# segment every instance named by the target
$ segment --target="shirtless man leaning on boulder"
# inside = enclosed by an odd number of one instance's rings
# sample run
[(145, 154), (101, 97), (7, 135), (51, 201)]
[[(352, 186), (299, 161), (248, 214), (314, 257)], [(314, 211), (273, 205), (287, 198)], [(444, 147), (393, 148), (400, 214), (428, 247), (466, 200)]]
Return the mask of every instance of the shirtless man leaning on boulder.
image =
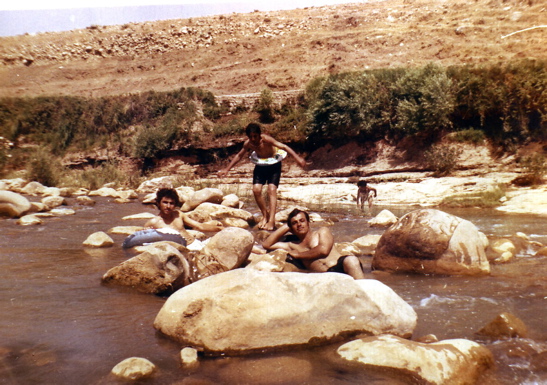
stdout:
[[(265, 249), (269, 251), (278, 249), (282, 249), (288, 251), (290, 256), (302, 262), (305, 268), (314, 272), (336, 272), (349, 274), (355, 279), (364, 279), (365, 277), (359, 259), (354, 255), (342, 256), (333, 249), (334, 241), (331, 231), (328, 227), (322, 227), (315, 231), (311, 231), (309, 216), (307, 212), (295, 208), (288, 216), (287, 224), (285, 224), (273, 232), (262, 244)], [(298, 239), (294, 242), (283, 242), (279, 241), (289, 232), (293, 233)]]

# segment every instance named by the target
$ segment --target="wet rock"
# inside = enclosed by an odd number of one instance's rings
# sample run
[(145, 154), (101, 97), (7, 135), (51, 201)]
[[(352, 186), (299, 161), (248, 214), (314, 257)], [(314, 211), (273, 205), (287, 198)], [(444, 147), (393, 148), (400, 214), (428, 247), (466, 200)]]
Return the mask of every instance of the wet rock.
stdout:
[(231, 194), (224, 196), (223, 201), (222, 199), (221, 205), (233, 208), (240, 208), (240, 202), (239, 197), (235, 194)]
[(148, 220), (155, 217), (156, 215), (152, 213), (148, 212), (142, 212), (144, 213), (135, 214), (123, 217), (122, 220)]
[(189, 367), (192, 368), (199, 366), (198, 355), (198, 351), (195, 349), (190, 347), (186, 347), (181, 350), (180, 354), (181, 360), (182, 365), (187, 368)]
[(64, 216), (73, 215), (75, 214), (75, 210), (67, 208), (55, 208), (48, 211), (52, 214), (56, 216)]
[(382, 235), (369, 234), (352, 241), (353, 245), (358, 249), (358, 255), (373, 255), (376, 249), (378, 243)]
[(27, 226), (38, 225), (43, 224), (43, 221), (37, 216), (33, 214), (29, 214), (22, 217), (18, 219), (16, 223), (19, 225), (23, 226)]
[(42, 195), (46, 190), (46, 186), (45, 186), (40, 183), (35, 181), (32, 181), (27, 184), (21, 189), (21, 193), (28, 195), (34, 195), (34, 196), (38, 195)]
[(49, 196), (42, 199), (41, 202), (45, 205), (47, 210), (51, 210), (62, 205), (66, 204), (65, 198), (60, 196)]
[(375, 218), (374, 218), (368, 221), (368, 222), (371, 227), (388, 227), (392, 225), (397, 222), (397, 217), (392, 213), (388, 210), (383, 209)]
[(212, 237), (203, 249), (201, 249), (195, 257), (194, 261), (200, 279), (208, 276), (240, 267), (246, 261), (250, 254), (254, 243), (254, 237), (248, 230), (232, 227), (221, 230)]
[(411, 335), (416, 325), (417, 317), (415, 311), (390, 288), (377, 280), (355, 280), (343, 274), (331, 273), (312, 274), (259, 272), (253, 269), (237, 269), (209, 277), (184, 287), (169, 297), (154, 321), (155, 328), (176, 341), (209, 352), (235, 353), (283, 348), (288, 346), (319, 345), (362, 333), (374, 335), (386, 333), (407, 337)]
[(416, 339), (416, 342), (423, 343), (432, 343), (437, 342), (439, 341), (436, 335), (432, 334), (428, 334), (426, 335)]
[(284, 269), (288, 252), (284, 250), (279, 249), (267, 254), (251, 254), (249, 258), (250, 263), (245, 267), (262, 271), (275, 272), (279, 272), (284, 271)]
[(463, 339), (446, 340), (429, 344), (424, 344), (403, 339), (393, 336), (383, 335), (375, 337), (368, 337), (349, 342), (341, 346), (338, 350), (339, 355), (349, 361), (394, 372), (400, 375), (407, 377), (409, 381), (417, 379), (421, 382), (440, 385), (451, 384), (475, 384), (479, 376), (494, 364), (492, 353), (485, 347), (474, 342)]
[(94, 206), (96, 203), (96, 201), (91, 198), (87, 196), (79, 196), (76, 198), (76, 202), (80, 205), (85, 206)]
[(498, 238), (494, 239), (490, 239), (488, 248), (486, 249), (486, 253), (489, 261), (495, 263), (503, 263), (508, 262), (515, 257), (516, 248), (512, 241), (508, 239), (504, 238)]
[(84, 246), (91, 247), (112, 247), (114, 243), (113, 239), (104, 232), (97, 232), (88, 236), (88, 237), (83, 243)]
[(0, 191), (0, 216), (6, 216), (14, 218), (19, 217), (23, 215), (31, 209), (31, 205), (27, 198), (17, 193), (10, 191)]
[(522, 320), (510, 313), (500, 313), (497, 317), (484, 327), (477, 332), (478, 335), (486, 336), (491, 338), (498, 339), (521, 337), (527, 337), (527, 330), (526, 326)]
[(173, 246), (171, 242), (158, 242), (146, 247), (146, 251), (134, 257), (109, 270), (102, 278), (102, 283), (113, 283), (131, 287), (141, 292), (153, 294), (168, 293), (174, 291), (190, 282), (191, 269), (187, 259), (188, 250), (183, 254), (180, 250), (184, 250), (183, 246), (177, 247)]
[(187, 214), (190, 218), (203, 223), (212, 220), (218, 220), (223, 221), (230, 218), (235, 218), (240, 219), (248, 223), (252, 220), (253, 215), (249, 212), (244, 210), (207, 202), (203, 202), (192, 211)]
[(478, 230), (471, 222), (441, 211), (432, 209), (422, 209), (413, 211), (400, 218), (398, 222), (385, 231), (378, 244), (372, 263), (372, 268), (392, 272), (411, 272), (428, 274), (469, 275), (489, 274), (490, 266), (485, 253), (484, 239)]
[(156, 368), (154, 364), (148, 360), (144, 358), (136, 357), (132, 357), (124, 360), (116, 365), (112, 370), (112, 374), (118, 377), (122, 378), (126, 380), (134, 380), (132, 381), (143, 379), (151, 376)]
[(108, 230), (108, 233), (113, 234), (131, 235), (133, 233), (144, 229), (144, 227), (142, 226), (116, 226)]
[(536, 257), (543, 256), (547, 256), (547, 246), (543, 246), (536, 252), (534, 256)]
[(222, 202), (224, 194), (223, 194), (222, 190), (214, 188), (205, 188), (194, 193), (182, 206), (181, 210), (185, 212), (192, 211), (201, 204), (205, 202), (219, 204)]
[(96, 190), (90, 191), (88, 195), (91, 196), (95, 196), (118, 198), (118, 193), (114, 188), (108, 187), (103, 187), (101, 188)]

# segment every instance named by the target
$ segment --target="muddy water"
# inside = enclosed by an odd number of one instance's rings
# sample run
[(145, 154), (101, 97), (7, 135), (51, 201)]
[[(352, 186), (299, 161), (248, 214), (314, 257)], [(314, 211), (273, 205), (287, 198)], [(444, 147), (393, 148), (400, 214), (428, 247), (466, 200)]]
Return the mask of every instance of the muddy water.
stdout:
[[(142, 221), (121, 221), (122, 216), (152, 210), (138, 203), (120, 205), (102, 198), (94, 208), (70, 206), (78, 211), (75, 216), (47, 218), (42, 226), (20, 227), (11, 219), (0, 219), (0, 384), (122, 384), (109, 375), (110, 370), (123, 359), (134, 356), (145, 357), (158, 366), (156, 374), (145, 384), (180, 384), (185, 379), (203, 380), (207, 383), (278, 383), (272, 379), (284, 377), (283, 383), (332, 384), (402, 384), (406, 382), (386, 374), (347, 366), (334, 359), (336, 346), (249, 357), (211, 357), (202, 359), (200, 367), (192, 370), (181, 369), (179, 362), (180, 346), (155, 333), (152, 323), (165, 298), (141, 294), (126, 288), (101, 286), (100, 278), (110, 268), (131, 256), (120, 248), (123, 236), (114, 234), (115, 247), (106, 249), (83, 249), (82, 244), (89, 234), (119, 225), (141, 225)], [(415, 338), (432, 332), (440, 339), (463, 337), (483, 342), (494, 352), (497, 366), (480, 382), (504, 384), (524, 384), (547, 383), (545, 367), (534, 367), (533, 352), (547, 350), (547, 258), (536, 259), (523, 255), (510, 265), (494, 266), (491, 276), (479, 278), (459, 277), (432, 277), (377, 274), (366, 268), (368, 276), (386, 283), (415, 308), (419, 318)], [(502, 215), (485, 210), (461, 210), (454, 213), (473, 222), (486, 234), (509, 235), (517, 231), (525, 232), (534, 239), (547, 244), (547, 218)], [(529, 329), (529, 338), (495, 343), (478, 340), (474, 333), (502, 311), (509, 311), (523, 320)], [(323, 215), (334, 220), (333, 230), (337, 241), (350, 241), (369, 232), (382, 233), (366, 227), (366, 219), (352, 208), (339, 208), (338, 212)], [(410, 209), (390, 208), (398, 216)], [(376, 207), (373, 214), (382, 208)]]

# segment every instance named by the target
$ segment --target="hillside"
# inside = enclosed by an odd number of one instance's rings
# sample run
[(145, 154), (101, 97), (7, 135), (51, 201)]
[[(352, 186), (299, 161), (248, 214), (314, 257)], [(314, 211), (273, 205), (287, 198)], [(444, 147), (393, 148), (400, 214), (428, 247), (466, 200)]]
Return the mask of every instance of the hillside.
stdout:
[[(267, 87), (275, 91), (302, 89), (311, 78), (335, 72), (374, 68), (422, 65), (429, 62), (445, 65), (508, 61), (517, 58), (547, 59), (546, 40), (547, 8), (543, 1), (461, 0), (448, 1), (430, 0), (387, 0), (361, 3), (273, 12), (260, 12), (122, 25), (109, 27), (91, 26), (84, 30), (0, 38), (0, 96), (75, 95), (93, 97), (150, 90), (159, 91), (191, 86), (206, 89), (218, 96), (223, 95), (259, 92)], [(523, 31), (531, 27), (541, 27)]]

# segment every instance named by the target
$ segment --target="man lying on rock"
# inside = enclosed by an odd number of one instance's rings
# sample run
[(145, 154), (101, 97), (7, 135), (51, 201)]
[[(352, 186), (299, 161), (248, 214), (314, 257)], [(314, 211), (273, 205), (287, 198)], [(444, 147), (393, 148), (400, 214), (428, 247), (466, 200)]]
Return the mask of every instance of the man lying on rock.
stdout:
[(151, 219), (145, 224), (145, 228), (153, 228), (157, 229), (166, 228), (170, 228), (179, 231), (182, 236), (186, 241), (190, 250), (195, 250), (203, 247), (198, 240), (194, 238), (191, 234), (186, 231), (186, 227), (204, 232), (214, 232), (222, 230), (224, 227), (219, 221), (210, 221), (202, 223), (192, 219), (187, 215), (178, 210), (181, 204), (177, 191), (172, 188), (160, 188), (156, 194), (156, 205), (159, 210), (159, 215)]
[[(358, 258), (352, 255), (342, 256), (333, 248), (334, 244), (333, 235), (328, 227), (322, 227), (315, 231), (311, 230), (309, 214), (305, 211), (295, 209), (289, 214), (287, 222), (272, 233), (268, 237), (261, 245), (268, 251), (279, 249), (286, 250), (293, 259), (295, 264), (299, 264), (304, 268), (313, 272), (336, 272), (349, 274), (355, 279), (363, 279), (365, 278), (361, 264)], [(296, 241), (280, 241), (290, 232), (296, 237)]]

